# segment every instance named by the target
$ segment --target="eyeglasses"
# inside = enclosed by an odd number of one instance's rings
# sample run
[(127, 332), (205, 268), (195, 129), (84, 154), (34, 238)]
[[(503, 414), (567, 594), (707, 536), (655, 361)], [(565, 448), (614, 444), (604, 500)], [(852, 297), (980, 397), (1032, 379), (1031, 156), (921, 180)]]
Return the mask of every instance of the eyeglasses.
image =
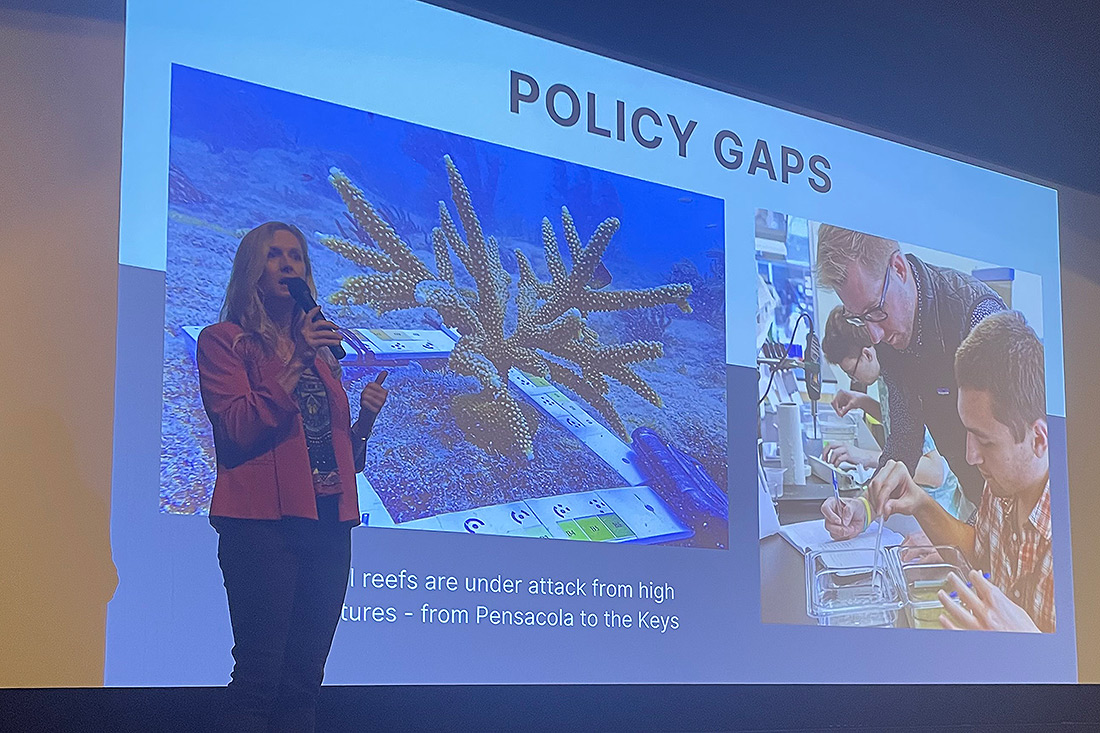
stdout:
[(889, 316), (884, 309), (885, 299), (888, 291), (889, 279), (893, 257), (901, 251), (896, 249), (888, 258), (886, 272), (884, 276), (880, 300), (877, 305), (860, 314), (851, 314), (845, 310), (843, 314), (846, 322), (854, 326), (863, 327), (870, 323), (879, 323), (885, 321)]

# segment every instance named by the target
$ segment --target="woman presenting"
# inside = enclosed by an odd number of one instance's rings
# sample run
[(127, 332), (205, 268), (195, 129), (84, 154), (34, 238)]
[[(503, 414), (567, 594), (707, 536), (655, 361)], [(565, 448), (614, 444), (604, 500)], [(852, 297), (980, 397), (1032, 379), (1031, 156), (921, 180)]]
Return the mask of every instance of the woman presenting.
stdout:
[(234, 641), (232, 652), (235, 662), (220, 723), (224, 731), (313, 730), (317, 698), (335, 629), (340, 617), (350, 569), (350, 528), (359, 522), (355, 475), (365, 464), (366, 440), (388, 393), (382, 386), (385, 373), (362, 389), (358, 421), (351, 425), (349, 402), (340, 380), (340, 366), (327, 347), (341, 343), (334, 324), (320, 317), (319, 307), (305, 314), (293, 299), (285, 281), (300, 277), (315, 291), (305, 237), (295, 226), (269, 221), (246, 234), (238, 247), (219, 322), (201, 331), (197, 352), (202, 400), (212, 425), (217, 459), (217, 474), (209, 520), (219, 534), (218, 557), (227, 594)]

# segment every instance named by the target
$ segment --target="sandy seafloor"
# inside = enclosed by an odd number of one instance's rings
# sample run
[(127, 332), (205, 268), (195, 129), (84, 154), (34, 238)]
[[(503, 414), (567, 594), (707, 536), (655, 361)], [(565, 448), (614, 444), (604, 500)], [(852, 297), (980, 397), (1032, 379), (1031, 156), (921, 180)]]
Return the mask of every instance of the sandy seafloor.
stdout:
[[(372, 190), (369, 176), (347, 154), (293, 146), (244, 151), (172, 135), (166, 287), (164, 389), (160, 502), (162, 511), (183, 514), (206, 514), (214, 483), (214, 458), (210, 428), (199, 397), (192, 342), (180, 327), (216, 323), (236, 247), (244, 230), (275, 217), (298, 225), (309, 237), (315, 282), (322, 297), (336, 291), (342, 279), (361, 270), (318, 244), (313, 232), (336, 233), (336, 220), (347, 226), (344, 206), (325, 177), (331, 165), (342, 168), (374, 204), (398, 212), (393, 226), (434, 270), (427, 234), (437, 222), (437, 211), (400, 211), (379, 191)], [(516, 500), (624, 485), (617, 472), (527, 401), (525, 409), (538, 420), (533, 459), (493, 456), (464, 441), (448, 409), (451, 396), (477, 392), (476, 380), (451, 373), (441, 361), (389, 369), (390, 398), (370, 438), (366, 473), (396, 522)], [(685, 316), (669, 307), (662, 358), (636, 365), (636, 371), (663, 397), (664, 407), (659, 409), (614, 381), (609, 395), (628, 429), (646, 425), (702, 462), (720, 487), (727, 484), (725, 343), (721, 317)], [(728, 522), (696, 507), (685, 493), (662, 493), (675, 514), (696, 531), (695, 536), (674, 544), (715, 548), (728, 546)], [(329, 307), (325, 312), (346, 327), (438, 328), (435, 312), (420, 308), (377, 316), (370, 307)], [(523, 249), (540, 277), (548, 278), (538, 221), (531, 221), (529, 237), (500, 236), (503, 265), (516, 278), (514, 249)], [(654, 286), (668, 281), (668, 274), (629, 271), (631, 259), (620, 254), (613, 240), (604, 261), (614, 278), (613, 288)], [(601, 313), (588, 318), (605, 343), (619, 342), (627, 317), (620, 313)], [(344, 378), (355, 418), (358, 391), (376, 372), (348, 369)], [(561, 238), (561, 224), (557, 211), (546, 211)], [(577, 402), (602, 423), (602, 418), (578, 398)], [(475, 210), (479, 199), (471, 186)], [(582, 241), (592, 233), (581, 229)]]

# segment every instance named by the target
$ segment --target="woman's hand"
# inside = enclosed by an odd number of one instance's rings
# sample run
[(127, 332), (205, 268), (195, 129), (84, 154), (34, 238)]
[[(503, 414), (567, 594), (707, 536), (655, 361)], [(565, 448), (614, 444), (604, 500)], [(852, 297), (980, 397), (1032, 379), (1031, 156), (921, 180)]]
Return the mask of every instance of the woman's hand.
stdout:
[(841, 443), (832, 443), (827, 447), (822, 456), (823, 460), (838, 467), (845, 463), (855, 464), (867, 468), (877, 467), (880, 456), (880, 452), (867, 449), (862, 449), (852, 445)]
[(312, 365), (318, 350), (325, 347), (340, 345), (342, 340), (338, 332), (336, 324), (320, 317), (321, 311), (319, 305), (306, 314), (301, 330), (301, 339), (295, 339), (295, 347), (294, 358), (306, 366)]
[(385, 403), (389, 392), (382, 385), (389, 373), (383, 370), (374, 381), (367, 384), (360, 393), (361, 420), (364, 416), (373, 419), (381, 410)]

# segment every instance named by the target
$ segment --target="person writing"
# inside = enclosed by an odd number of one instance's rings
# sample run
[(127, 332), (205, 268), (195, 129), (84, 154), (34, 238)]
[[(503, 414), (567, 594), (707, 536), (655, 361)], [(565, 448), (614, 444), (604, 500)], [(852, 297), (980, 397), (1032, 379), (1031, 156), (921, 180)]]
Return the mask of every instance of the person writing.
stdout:
[(227, 596), (234, 641), (234, 666), (218, 727), (225, 731), (314, 730), (316, 701), (343, 602), (350, 569), (350, 529), (359, 522), (355, 474), (365, 465), (366, 441), (388, 395), (381, 383), (385, 373), (361, 390), (359, 419), (352, 426), (348, 399), (340, 380), (340, 367), (328, 348), (341, 342), (334, 324), (320, 317), (319, 307), (305, 314), (292, 297), (286, 280), (300, 277), (314, 290), (306, 238), (295, 226), (270, 221), (245, 234), (237, 249), (219, 323), (204, 328), (198, 339), (197, 352), (201, 397), (212, 427), (218, 468), (209, 519), (218, 534), (218, 556)]
[(989, 316), (976, 326), (957, 349), (954, 372), (959, 386), (958, 413), (966, 429), (966, 457), (984, 479), (980, 505), (973, 526), (951, 516), (914, 483), (903, 463), (888, 460), (869, 486), (869, 500), (877, 517), (898, 513), (914, 516), (933, 544), (959, 547), (974, 570), (968, 576), (969, 587), (956, 575), (949, 584), (958, 601), (942, 590), (938, 596), (945, 609), (940, 621), (948, 628), (962, 628), (1053, 632), (1055, 627), (1048, 449), (1043, 346), (1020, 313), (1008, 311)]
[[(882, 423), (888, 437), (890, 429), (888, 402), (884, 394), (887, 389), (882, 378), (876, 349), (863, 327), (854, 326), (847, 321), (841, 306), (836, 306), (828, 316), (821, 350), (827, 361), (840, 367), (854, 383), (866, 385), (877, 384), (883, 399), (877, 400), (865, 393), (842, 389), (838, 390), (832, 404), (837, 415), (844, 416), (854, 409), (860, 409)], [(975, 510), (961, 490), (956, 476), (938, 450), (929, 432), (925, 428), (923, 452), (913, 475), (914, 481), (954, 517), (966, 521)], [(860, 533), (866, 526), (869, 505), (863, 497), (843, 499), (839, 506), (834, 498), (826, 499), (821, 510), (828, 519), (834, 539), (847, 539)], [(834, 466), (850, 463), (870, 468), (878, 467), (881, 452), (843, 443), (835, 443), (828, 446), (821, 457)]]

